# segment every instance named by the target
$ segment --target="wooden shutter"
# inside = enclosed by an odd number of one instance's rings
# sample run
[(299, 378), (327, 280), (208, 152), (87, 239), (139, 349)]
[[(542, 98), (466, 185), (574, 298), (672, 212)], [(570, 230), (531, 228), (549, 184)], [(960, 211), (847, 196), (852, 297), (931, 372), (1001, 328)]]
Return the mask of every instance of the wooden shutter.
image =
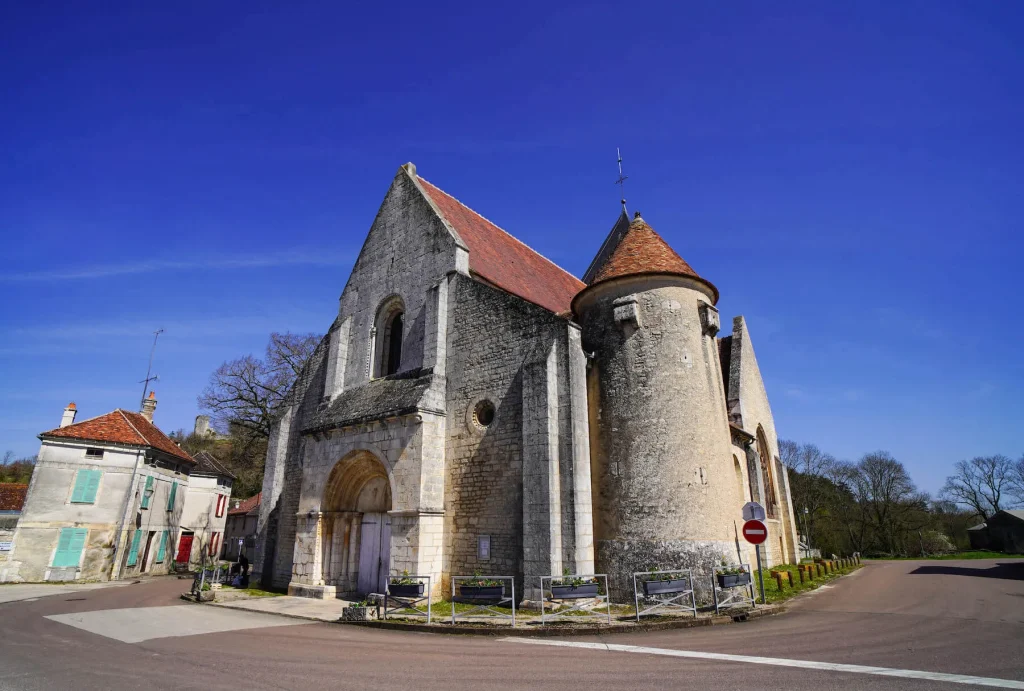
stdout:
[(175, 480), (172, 484), (171, 489), (169, 495), (167, 506), (167, 511), (173, 511), (175, 506), (176, 491), (178, 486), (178, 484)]
[(149, 508), (150, 498), (151, 500), (151, 494), (149, 493), (153, 486), (154, 480), (153, 476), (147, 476), (141, 505), (141, 508), (145, 509)]
[(95, 503), (97, 493), (102, 472), (98, 470), (79, 470), (76, 475), (76, 480), (72, 495), (71, 502), (89, 504)]
[(126, 566), (133, 566), (137, 563), (139, 546), (142, 532), (141, 530), (135, 530), (133, 535), (127, 561)]
[(87, 534), (87, 529), (75, 528), (61, 528), (57, 550), (54, 556), (53, 567), (78, 567)]
[(156, 557), (156, 563), (163, 563), (165, 556), (165, 550), (167, 542), (167, 535), (168, 531), (164, 530), (161, 534), (159, 546)]

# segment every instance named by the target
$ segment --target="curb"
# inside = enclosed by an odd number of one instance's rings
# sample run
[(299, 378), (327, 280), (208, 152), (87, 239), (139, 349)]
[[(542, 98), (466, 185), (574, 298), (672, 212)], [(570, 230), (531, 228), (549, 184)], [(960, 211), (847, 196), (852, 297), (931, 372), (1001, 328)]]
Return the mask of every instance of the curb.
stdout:
[(318, 623), (421, 633), (461, 635), (536, 637), (592, 635), (599, 634), (614, 634), (694, 628), (736, 623), (784, 613), (787, 609), (781, 605), (760, 605), (755, 609), (738, 612), (734, 615), (721, 615), (703, 618), (653, 622), (637, 624), (620, 622), (607, 625), (573, 626), (555, 626), (528, 628), (505, 626), (454, 626), (443, 624), (423, 624), (394, 621), (333, 621), (304, 615), (248, 609), (225, 603), (211, 602), (199, 603), (183, 594), (181, 598), (195, 604), (210, 605), (223, 608), (302, 620)]

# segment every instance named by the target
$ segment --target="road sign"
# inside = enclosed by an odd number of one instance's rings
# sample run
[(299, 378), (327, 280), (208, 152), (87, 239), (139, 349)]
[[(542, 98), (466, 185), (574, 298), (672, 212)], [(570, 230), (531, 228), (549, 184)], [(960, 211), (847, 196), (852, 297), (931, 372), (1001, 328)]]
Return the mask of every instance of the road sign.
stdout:
[(742, 530), (742, 534), (749, 543), (756, 545), (762, 544), (767, 538), (767, 529), (764, 523), (758, 520), (749, 520), (744, 523)]
[(766, 513), (764, 507), (757, 502), (752, 501), (745, 504), (742, 510), (742, 516), (745, 521), (752, 521), (750, 520), (762, 521), (766, 519)]

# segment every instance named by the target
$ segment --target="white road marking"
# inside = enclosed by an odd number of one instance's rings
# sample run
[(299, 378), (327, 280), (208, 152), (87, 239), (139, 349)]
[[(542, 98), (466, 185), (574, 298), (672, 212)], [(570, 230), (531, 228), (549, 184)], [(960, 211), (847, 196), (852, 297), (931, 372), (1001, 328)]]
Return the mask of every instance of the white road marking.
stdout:
[(1013, 680), (913, 670), (801, 660), (658, 648), (626, 645), (510, 637), (499, 639), (506, 642), (620, 652), (648, 654), (686, 658), (705, 659), (729, 662), (737, 662), (818, 670), (925, 680), (1013, 689), (1024, 689), (1024, 682)]
[(309, 623), (305, 621), (258, 613), (192, 605), (118, 609), (51, 615), (47, 619), (127, 643), (134, 643), (157, 638), (187, 636), (256, 628), (299, 625)]

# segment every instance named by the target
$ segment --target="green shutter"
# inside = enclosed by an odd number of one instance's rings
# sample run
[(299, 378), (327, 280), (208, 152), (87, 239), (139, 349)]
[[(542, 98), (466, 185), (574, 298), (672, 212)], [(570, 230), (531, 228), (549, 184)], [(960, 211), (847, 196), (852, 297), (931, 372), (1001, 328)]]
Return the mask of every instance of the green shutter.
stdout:
[(133, 566), (137, 563), (139, 546), (142, 530), (136, 530), (133, 535), (126, 565), (129, 566)]
[(96, 470), (79, 470), (76, 476), (76, 480), (71, 499), (72, 503), (78, 503), (91, 504), (95, 503), (102, 471)]
[(166, 544), (167, 542), (167, 535), (168, 531), (164, 530), (161, 534), (159, 546), (155, 561), (157, 563), (161, 563), (164, 561)]
[(87, 535), (87, 529), (75, 528), (61, 528), (57, 550), (54, 556), (53, 567), (78, 567)]
[(141, 505), (141, 508), (148, 509), (151, 497), (150, 490), (152, 489), (154, 480), (153, 476), (147, 476)]
[(172, 483), (171, 489), (169, 495), (167, 506), (167, 511), (173, 511), (175, 504), (176, 492), (178, 485), (176, 481)]

